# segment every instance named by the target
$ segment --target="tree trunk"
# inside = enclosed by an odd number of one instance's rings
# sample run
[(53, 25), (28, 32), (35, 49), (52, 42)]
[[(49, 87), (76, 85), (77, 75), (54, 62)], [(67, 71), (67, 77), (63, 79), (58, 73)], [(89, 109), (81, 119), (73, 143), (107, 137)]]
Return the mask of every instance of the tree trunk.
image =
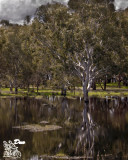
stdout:
[(113, 82), (113, 81), (110, 77), (108, 80), (107, 78), (107, 83), (109, 83)]
[(118, 81), (118, 87), (121, 88), (121, 76), (119, 74)]
[(37, 93), (38, 95), (39, 88), (39, 84), (37, 84)]
[(87, 86), (85, 80), (83, 83), (83, 89), (84, 99), (85, 103), (88, 103), (89, 102), (88, 91)]
[(15, 90), (15, 94), (19, 93), (18, 92), (18, 89), (16, 85)]
[(27, 91), (29, 94), (29, 82), (27, 85)]
[(107, 81), (105, 76), (104, 83), (104, 90), (106, 90), (106, 85)]
[(93, 91), (94, 90), (96, 90), (96, 84), (95, 79), (92, 84)]
[(99, 79), (99, 83), (102, 90), (104, 90), (104, 88), (103, 88), (100, 80)]
[(32, 91), (34, 92), (34, 85), (33, 83), (33, 87)]
[(11, 83), (10, 81), (10, 93), (14, 92), (13, 91), (12, 81)]
[(74, 87), (74, 97), (75, 95), (75, 85)]
[(66, 96), (67, 91), (66, 90), (65, 86), (63, 85), (61, 89), (61, 95)]
[(15, 77), (14, 84), (15, 90), (15, 94), (19, 93), (18, 92), (17, 81), (17, 80)]

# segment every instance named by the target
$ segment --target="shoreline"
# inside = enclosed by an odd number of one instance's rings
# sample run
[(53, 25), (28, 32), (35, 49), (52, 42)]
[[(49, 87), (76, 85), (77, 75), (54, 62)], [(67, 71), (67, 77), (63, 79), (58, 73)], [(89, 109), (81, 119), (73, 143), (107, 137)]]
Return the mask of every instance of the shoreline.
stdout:
[[(61, 90), (45, 89), (40, 89), (38, 92), (38, 93), (35, 91), (32, 92), (31, 90), (28, 94), (27, 90), (23, 89), (19, 89), (19, 90), (18, 94), (13, 93), (15, 92), (10, 93), (9, 88), (2, 88), (1, 91), (0, 98), (13, 97), (34, 97), (38, 99), (39, 99), (44, 96), (58, 96), (63, 97), (65, 96), (61, 95)], [(117, 88), (108, 88), (108, 89), (104, 91), (105, 90), (100, 89), (94, 90), (90, 90), (89, 93), (89, 97), (97, 97), (102, 98), (114, 96), (119, 97), (127, 97), (128, 95), (128, 89), (120, 88), (121, 89)], [(79, 97), (83, 98), (83, 94), (82, 89), (78, 88), (80, 89), (76, 89), (74, 93), (74, 91), (67, 90), (67, 92), (66, 97), (71, 98), (81, 98)]]

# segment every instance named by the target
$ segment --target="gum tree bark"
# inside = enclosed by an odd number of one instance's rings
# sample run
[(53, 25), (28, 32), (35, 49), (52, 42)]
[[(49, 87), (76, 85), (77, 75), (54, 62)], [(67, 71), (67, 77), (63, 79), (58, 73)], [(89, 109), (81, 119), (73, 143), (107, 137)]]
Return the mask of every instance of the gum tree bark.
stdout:
[(91, 87), (93, 81), (96, 77), (98, 73), (98, 71), (96, 71), (96, 67), (93, 62), (93, 47), (89, 46), (90, 45), (85, 44), (85, 47), (83, 52), (81, 53), (75, 53), (75, 57), (73, 62), (76, 73), (78, 75), (82, 82), (83, 88), (84, 101), (87, 102), (89, 101), (88, 94), (89, 91)]

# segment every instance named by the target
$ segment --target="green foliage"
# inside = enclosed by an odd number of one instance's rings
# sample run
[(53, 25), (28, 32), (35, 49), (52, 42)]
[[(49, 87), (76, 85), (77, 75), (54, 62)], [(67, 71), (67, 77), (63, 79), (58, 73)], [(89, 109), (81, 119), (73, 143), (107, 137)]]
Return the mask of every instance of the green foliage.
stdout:
[[(56, 88), (79, 86), (81, 86), (81, 81), (76, 74), (74, 66), (76, 62), (76, 52), (78, 55), (77, 59), (82, 63), (88, 60), (87, 51), (85, 51), (85, 44), (87, 48), (93, 48), (93, 63), (99, 73), (95, 78), (102, 79), (107, 76), (112, 78), (113, 76), (124, 81), (127, 82), (128, 78), (128, 19), (127, 15), (128, 11), (117, 12), (113, 12), (112, 6), (105, 2), (100, 0), (93, 0), (89, 1), (79, 0), (69, 0), (69, 8), (59, 3), (49, 4), (45, 6), (40, 6), (35, 13), (35, 19), (32, 24), (28, 24), (30, 18), (26, 16), (25, 26), (11, 25), (6, 20), (0, 21), (3, 25), (0, 29), (0, 81), (1, 85), (5, 85), (17, 88), (24, 88), (29, 90), (30, 85), (37, 88), (41, 85)], [(45, 94), (50, 94), (46, 92)]]

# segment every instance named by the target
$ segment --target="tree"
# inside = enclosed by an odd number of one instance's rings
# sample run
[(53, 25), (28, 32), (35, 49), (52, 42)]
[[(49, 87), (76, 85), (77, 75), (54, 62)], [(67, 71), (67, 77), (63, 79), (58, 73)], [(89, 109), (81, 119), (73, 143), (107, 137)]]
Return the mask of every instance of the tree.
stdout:
[(3, 49), (2, 49), (4, 56), (4, 57), (6, 64), (7, 71), (6, 74), (6, 79), (7, 77), (10, 82), (10, 86), (13, 82), (15, 88), (15, 92), (17, 95), (18, 87), (18, 81), (21, 75), (21, 72), (24, 60), (24, 56), (21, 48), (21, 41), (22, 41), (19, 36), (19, 28), (15, 26), (16, 27), (11, 27), (6, 29), (4, 33), (5, 39), (5, 43), (3, 45)]
[(39, 42), (51, 52), (53, 56), (57, 58), (59, 62), (63, 64), (64, 66), (68, 65), (70, 69), (71, 70), (76, 73), (79, 78), (81, 79), (83, 87), (84, 99), (86, 101), (88, 101), (88, 92), (92, 84), (93, 80), (96, 76), (98, 73), (95, 61), (96, 56), (102, 55), (102, 52), (97, 54), (97, 52), (98, 48), (102, 47), (101, 44), (101, 39), (98, 37), (99, 31), (98, 23), (96, 17), (94, 17), (93, 6), (86, 6), (86, 4), (85, 3), (85, 8), (89, 7), (89, 9), (91, 13), (89, 18), (87, 14), (86, 21), (81, 18), (79, 13), (70, 13), (70, 11), (65, 7), (61, 5), (57, 4), (56, 4), (47, 9), (47, 15), (45, 12), (47, 18), (45, 23), (40, 23), (40, 29), (38, 26), (38, 30), (35, 30), (36, 35), (35, 35)]
[[(3, 46), (5, 42), (4, 32), (4, 28), (2, 26), (0, 29), (0, 89), (2, 85), (2, 81), (3, 82), (5, 78), (5, 74), (6, 70), (7, 69), (5, 63), (6, 65), (6, 63), (3, 52)], [(1, 94), (1, 90), (0, 92)]]
[(110, 71), (112, 66), (121, 60), (126, 55), (126, 51), (124, 50), (124, 46), (122, 38), (122, 34), (121, 30), (119, 26), (117, 13), (113, 12), (105, 3), (98, 4), (92, 3), (84, 3), (84, 1), (78, 10), (73, 11), (60, 4), (49, 5), (45, 7), (45, 15), (44, 12), (44, 6), (40, 8), (37, 12), (37, 18), (33, 24), (33, 26), (39, 25), (35, 29), (35, 37), (38, 41), (38, 42), (43, 48), (47, 48), (47, 51), (61, 64), (66, 68), (68, 67), (70, 69), (70, 73), (75, 73), (80, 79), (82, 83), (83, 87), (84, 98), (85, 102), (88, 101), (88, 91), (89, 91), (93, 81), (96, 77), (100, 77), (101, 75), (105, 77), (105, 85), (106, 83), (106, 76)]

